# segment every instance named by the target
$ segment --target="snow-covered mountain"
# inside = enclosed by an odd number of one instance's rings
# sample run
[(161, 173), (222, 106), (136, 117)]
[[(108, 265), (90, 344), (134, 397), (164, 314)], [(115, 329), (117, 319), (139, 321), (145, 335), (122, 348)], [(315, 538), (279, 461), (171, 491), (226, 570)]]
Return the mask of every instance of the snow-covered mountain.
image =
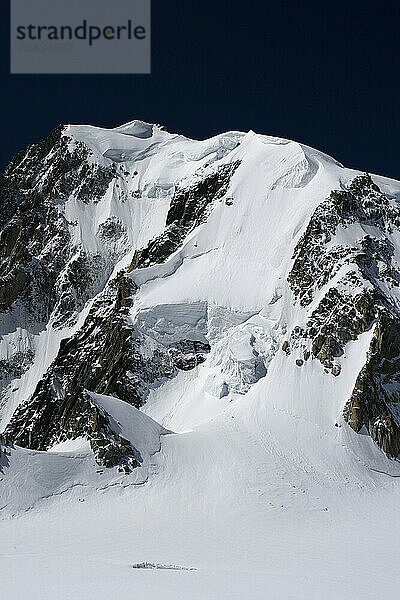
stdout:
[(254, 133), (230, 132), (197, 142), (138, 120), (110, 130), (89, 126), (59, 126), (49, 137), (15, 156), (0, 179), (0, 493), (2, 592), (12, 599), (33, 598), (143, 599), (201, 598), (362, 600), (398, 597), (399, 567), (400, 337), (400, 182), (347, 169), (330, 157), (299, 143)]

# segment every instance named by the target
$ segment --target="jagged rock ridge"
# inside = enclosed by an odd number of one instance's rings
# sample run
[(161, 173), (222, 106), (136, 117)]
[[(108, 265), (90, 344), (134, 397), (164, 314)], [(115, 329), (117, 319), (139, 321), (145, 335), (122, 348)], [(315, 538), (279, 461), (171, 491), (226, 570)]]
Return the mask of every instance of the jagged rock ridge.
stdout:
[[(210, 350), (208, 346), (197, 341), (184, 340), (167, 348), (148, 338), (140, 329), (131, 326), (126, 316), (134, 298), (135, 284), (122, 273), (111, 281), (105, 290), (96, 300), (83, 326), (73, 337), (62, 340), (57, 357), (29, 400), (18, 407), (6, 431), (8, 436), (20, 445), (39, 450), (46, 450), (56, 443), (86, 435), (90, 439), (92, 446), (98, 444), (92, 434), (94, 425), (92, 405), (88, 402), (87, 389), (96, 393), (115, 396), (139, 408), (144, 403), (150, 386), (157, 382), (174, 376), (178, 369), (189, 370), (204, 361), (204, 354)], [(95, 456), (101, 459), (103, 452), (95, 452)]]
[[(400, 228), (400, 211), (398, 206), (384, 195), (369, 175), (365, 174), (354, 179), (346, 189), (332, 192), (329, 198), (318, 206), (295, 250), (294, 261), (288, 280), (295, 296), (303, 307), (309, 306), (318, 292), (327, 286), (327, 290), (309, 316), (305, 328), (296, 327), (284, 349), (289, 353), (291, 347), (302, 348), (305, 361), (311, 356), (316, 358), (335, 375), (340, 375), (340, 365), (334, 360), (343, 355), (346, 344), (374, 327), (374, 333), (366, 363), (357, 379), (354, 390), (344, 409), (344, 418), (357, 433), (365, 426), (370, 435), (388, 455), (396, 457), (400, 451), (399, 403), (400, 399), (399, 344), (400, 327), (398, 306), (384, 290), (399, 287), (400, 273), (390, 235)], [(355, 224), (376, 228), (374, 236), (360, 229), (364, 236), (355, 240), (355, 246), (334, 243), (339, 228), (347, 229)], [(344, 267), (347, 271), (334, 282), (335, 277)]]

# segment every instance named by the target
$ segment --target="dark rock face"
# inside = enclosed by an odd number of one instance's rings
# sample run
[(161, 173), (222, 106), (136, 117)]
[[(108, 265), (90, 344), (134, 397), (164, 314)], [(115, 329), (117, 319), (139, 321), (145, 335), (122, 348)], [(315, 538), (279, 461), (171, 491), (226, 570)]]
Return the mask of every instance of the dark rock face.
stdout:
[[(115, 175), (115, 167), (101, 167), (90, 162), (91, 151), (83, 144), (64, 135), (64, 127), (60, 126), (44, 140), (17, 154), (0, 177), (0, 335), (14, 331), (19, 327), (34, 335), (45, 328), (51, 317), (55, 326), (72, 325), (78, 313), (88, 300), (103, 288), (107, 276), (111, 273), (115, 259), (111, 249), (108, 256), (90, 255), (72, 242), (71, 231), (76, 224), (67, 222), (62, 209), (63, 203), (72, 195), (83, 203), (97, 202), (104, 194)], [(0, 401), (12, 379), (19, 377), (28, 369), (34, 358), (33, 348), (22, 351), (18, 350), (0, 365)]]
[(96, 461), (99, 465), (103, 465), (107, 468), (117, 467), (127, 473), (141, 464), (142, 460), (140, 453), (129, 441), (113, 431), (109, 416), (106, 411), (92, 404), (92, 412), (93, 418), (92, 423), (88, 418), (89, 426), (86, 434), (89, 439)]
[[(341, 366), (335, 359), (343, 355), (346, 344), (374, 326), (375, 332), (366, 363), (359, 375), (353, 392), (344, 409), (345, 420), (357, 433), (364, 426), (381, 449), (392, 457), (400, 453), (400, 336), (400, 319), (397, 306), (384, 291), (399, 287), (400, 276), (390, 235), (400, 228), (400, 211), (397, 205), (389, 200), (372, 180), (368, 174), (354, 178), (347, 190), (333, 191), (328, 199), (317, 208), (295, 250), (293, 267), (288, 277), (289, 284), (299, 304), (306, 309), (315, 299), (325, 285), (329, 284), (326, 292), (308, 317), (305, 327), (297, 326), (282, 348), (289, 356), (292, 350), (301, 351), (305, 360), (311, 356), (318, 359), (326, 369), (336, 376), (340, 375)], [(361, 227), (362, 236), (355, 247), (335, 243), (335, 237), (339, 230), (360, 224), (374, 228), (379, 237), (368, 234)], [(335, 277), (344, 266), (347, 272), (333, 283)]]
[(43, 200), (40, 194), (32, 193), (20, 202), (15, 213), (0, 232), (0, 312), (9, 311), (17, 301), (23, 306), (26, 317), (30, 323), (45, 323), (48, 319), (55, 302), (52, 291), (58, 276), (68, 259), (69, 236), (67, 224), (63, 216), (59, 214), (52, 204)]
[(319, 360), (326, 369), (338, 376), (341, 367), (334, 360), (343, 355), (345, 346), (349, 341), (357, 339), (359, 335), (372, 327), (376, 318), (376, 308), (378, 300), (378, 296), (374, 290), (365, 289), (362, 282), (355, 272), (351, 272), (340, 280), (337, 287), (331, 287), (310, 316), (305, 327), (296, 327), (290, 336), (289, 348), (302, 348), (305, 360), (311, 355)]
[(10, 453), (10, 448), (8, 439), (3, 435), (0, 434), (0, 474), (4, 474), (4, 468), (7, 468), (9, 465), (9, 461), (8, 457)]
[[(386, 263), (390, 263), (392, 253), (389, 241), (383, 242), (368, 235), (361, 241), (361, 250), (340, 244), (334, 244), (334, 237), (339, 227), (346, 228), (355, 223), (375, 226), (385, 234), (400, 226), (400, 214), (398, 208), (393, 206), (372, 180), (369, 174), (354, 178), (347, 190), (332, 191), (328, 199), (319, 205), (312, 216), (305, 232), (296, 246), (293, 258), (294, 264), (288, 277), (288, 281), (295, 296), (302, 306), (308, 306), (312, 301), (317, 291), (330, 281), (343, 265), (356, 262), (367, 279), (373, 278), (373, 262), (384, 257)], [(387, 276), (393, 275), (390, 270), (383, 274)]]
[[(75, 251), (71, 244), (68, 222), (58, 209), (58, 204), (72, 195), (84, 202), (94, 202), (102, 197), (115, 174), (114, 167), (106, 168), (93, 165), (88, 161), (90, 150), (78, 142), (73, 142), (63, 134), (64, 127), (60, 126), (45, 139), (15, 156), (0, 179), (0, 313), (15, 309), (18, 303), (19, 311), (12, 316), (16, 326), (27, 324), (46, 324), (62, 293), (58, 293), (57, 286), (62, 286), (63, 282), (58, 280), (61, 273), (73, 256)], [(84, 255), (69, 264), (70, 277), (66, 276), (68, 283), (71, 309), (80, 309), (90, 296), (81, 287), (88, 288), (93, 282), (84, 279), (86, 274), (95, 272), (95, 260)], [(65, 301), (61, 298), (60, 312), (66, 309)], [(98, 266), (98, 273), (104, 268), (102, 264)]]
[(205, 221), (214, 203), (226, 194), (232, 175), (241, 163), (237, 162), (222, 166), (215, 172), (188, 188), (178, 188), (172, 199), (166, 222), (166, 226), (163, 233), (151, 241), (146, 248), (136, 251), (128, 271), (162, 263), (179, 248), (188, 234), (196, 227)]
[(29, 351), (21, 351), (13, 355), (13, 360), (0, 360), (0, 379), (10, 377), (14, 378), (20, 376), (20, 374), (24, 372), (26, 365), (30, 364), (31, 357), (31, 351), (27, 350)]
[(67, 137), (64, 133), (65, 127), (60, 125), (46, 138), (38, 143), (30, 146), (26, 150), (16, 154), (4, 173), (5, 179), (19, 188), (22, 194), (35, 190), (39, 192), (45, 198), (53, 200), (66, 199), (73, 192), (76, 198), (84, 202), (92, 202), (101, 199), (109, 184), (116, 175), (116, 166), (104, 167), (90, 163), (88, 159), (92, 152), (82, 143)]
[(16, 378), (19, 378), (29, 367), (33, 359), (34, 353), (28, 349), (24, 351), (20, 350), (15, 353), (8, 359), (0, 359), (0, 385), (6, 385)]
[[(37, 406), (37, 412), (29, 415), (30, 419), (28, 426), (26, 421), (27, 415), (21, 415), (15, 421), (13, 426), (9, 427), (5, 433), (5, 439), (11, 439), (19, 445), (40, 450), (46, 450), (53, 444), (82, 436), (89, 440), (97, 464), (109, 468), (117, 466), (126, 473), (141, 464), (142, 458), (139, 451), (126, 439), (113, 430), (110, 415), (103, 409), (97, 406), (88, 393), (82, 390), (79, 394), (75, 393), (73, 398), (69, 393), (57, 409), (58, 428), (54, 428), (53, 417), (48, 405)], [(14, 435), (14, 429), (19, 426), (23, 427), (22, 435)], [(34, 409), (33, 405), (30, 409)]]
[(400, 453), (400, 412), (399, 408), (400, 396), (400, 323), (398, 317), (394, 317), (386, 311), (382, 311), (378, 315), (376, 326), (366, 362), (357, 379), (353, 392), (344, 409), (344, 416), (349, 425), (358, 433), (364, 425), (372, 438), (388, 456), (397, 457)]
[(199, 341), (186, 340), (182, 340), (169, 347), (168, 353), (176, 367), (181, 370), (186, 371), (190, 370), (194, 368), (205, 361), (205, 355), (210, 352), (210, 347), (209, 345)]

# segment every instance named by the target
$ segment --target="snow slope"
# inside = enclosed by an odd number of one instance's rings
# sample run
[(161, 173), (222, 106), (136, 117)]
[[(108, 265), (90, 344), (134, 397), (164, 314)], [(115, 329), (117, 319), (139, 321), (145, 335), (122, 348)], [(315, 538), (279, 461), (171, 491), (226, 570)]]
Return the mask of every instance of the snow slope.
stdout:
[[(68, 135), (90, 147), (95, 164), (116, 164), (121, 174), (119, 184), (114, 181), (97, 204), (84, 204), (72, 196), (63, 207), (69, 222), (80, 223), (72, 229), (75, 242), (90, 252), (102, 252), (97, 226), (112, 215), (122, 222), (128, 239), (112, 269), (111, 277), (130, 264), (134, 253), (162, 231), (177, 181), (183, 188), (222, 164), (240, 161), (226, 192), (201, 224), (195, 227), (165, 262), (128, 272), (138, 289), (126, 316), (127, 322), (154, 344), (169, 345), (183, 339), (211, 345), (205, 362), (152, 385), (141, 411), (114, 397), (89, 392), (94, 403), (109, 414), (113, 430), (130, 441), (142, 456), (142, 464), (130, 474), (97, 466), (86, 438), (59, 443), (47, 453), (13, 446), (1, 454), (0, 471), (1, 565), (0, 592), (5, 598), (109, 600), (119, 598), (170, 600), (190, 599), (349, 600), (398, 600), (400, 576), (400, 461), (387, 458), (366, 432), (354, 433), (341, 416), (366, 357), (374, 332), (370, 328), (345, 346), (344, 354), (337, 359), (342, 371), (338, 377), (326, 372), (320, 362), (308, 359), (301, 367), (295, 365), (296, 353), (288, 358), (280, 348), (295, 325), (304, 322), (306, 311), (295, 302), (287, 281), (294, 249), (316, 208), (332, 191), (346, 186), (359, 173), (345, 168), (326, 155), (295, 142), (256, 134), (231, 132), (200, 142), (167, 133), (157, 126), (135, 121), (112, 130), (83, 126), (68, 126)], [(85, 305), (72, 329), (55, 330), (51, 324), (34, 338), (39, 353), (3, 410), (3, 427), (9, 421), (16, 406), (30, 395), (58, 352), (60, 339), (80, 329), (94, 298)], [(400, 199), (400, 182), (373, 176), (374, 181), (394, 200)], [(323, 287), (311, 305), (314, 309), (327, 290)], [(146, 561), (160, 568), (132, 568)], [(3, 337), (0, 347), (6, 351), (11, 338)], [(182, 569), (161, 568), (171, 564)], [(353, 243), (354, 232), (346, 230)]]

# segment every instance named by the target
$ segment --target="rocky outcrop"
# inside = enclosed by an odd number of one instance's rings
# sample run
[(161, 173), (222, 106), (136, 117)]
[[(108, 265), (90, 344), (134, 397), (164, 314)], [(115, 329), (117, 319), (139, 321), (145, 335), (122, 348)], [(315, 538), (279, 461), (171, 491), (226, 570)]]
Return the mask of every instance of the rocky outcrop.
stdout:
[[(53, 289), (57, 279), (68, 259), (70, 237), (66, 220), (56, 209), (54, 205), (35, 191), (22, 198), (14, 214), (0, 232), (0, 312), (12, 310), (17, 302), (23, 309), (23, 316), (15, 315), (14, 318), (19, 325), (25, 325), (25, 321), (29, 323), (46, 323), (55, 303)], [(17, 322), (23, 318), (24, 322)]]
[(330, 288), (307, 319), (305, 327), (297, 326), (292, 332), (289, 340), (285, 344), (285, 351), (290, 353), (292, 349), (301, 350), (304, 360), (308, 360), (310, 356), (319, 360), (326, 369), (339, 376), (341, 368), (336, 359), (342, 356), (346, 345), (349, 341), (358, 339), (359, 335), (370, 329), (375, 321), (379, 304), (379, 294), (373, 289), (365, 288), (365, 284), (356, 272), (352, 271), (338, 281), (336, 286)]
[(147, 247), (136, 251), (128, 271), (162, 263), (182, 244), (186, 236), (196, 227), (205, 221), (214, 203), (226, 194), (233, 174), (241, 162), (237, 162), (221, 166), (215, 171), (188, 187), (178, 187), (172, 199), (166, 221), (166, 226), (162, 233), (150, 242)]
[[(46, 450), (55, 444), (79, 437), (84, 437), (88, 439), (96, 461), (98, 465), (108, 468), (117, 467), (127, 473), (142, 463), (141, 453), (126, 439), (113, 429), (113, 420), (107, 412), (96, 404), (88, 393), (83, 390), (73, 397), (68, 396), (62, 406), (62, 410), (58, 411), (57, 418), (61, 421), (57, 433), (51, 428), (51, 420), (45, 410), (42, 414), (40, 421), (40, 432), (38, 428), (38, 423), (33, 415), (30, 422), (23, 421), (23, 436), (12, 435), (12, 439), (21, 446), (42, 450)], [(3, 441), (9, 443), (12, 428), (10, 427), (3, 437)], [(0, 453), (0, 468), (1, 466), (1, 451)]]
[(118, 257), (118, 244), (124, 235), (117, 223), (103, 225), (98, 237), (104, 241), (104, 253), (89, 253), (73, 240), (73, 233), (78, 224), (69, 222), (65, 216), (65, 203), (72, 197), (81, 204), (97, 203), (103, 196), (116, 174), (114, 166), (106, 167), (95, 164), (89, 148), (66, 135), (64, 126), (59, 126), (44, 140), (17, 154), (0, 177), (0, 335), (5, 335), (22, 329), (25, 333), (27, 347), (22, 352), (18, 344), (10, 344), (7, 359), (0, 360), (0, 399), (5, 394), (11, 381), (19, 377), (27, 370), (34, 360), (34, 344), (29, 348), (32, 336), (45, 329), (51, 319), (54, 327), (61, 327), (74, 324), (78, 314), (88, 300), (101, 291)]
[(9, 383), (14, 379), (21, 377), (21, 375), (27, 371), (33, 359), (34, 353), (29, 349), (17, 351), (7, 359), (0, 359), (0, 384), (3, 386)]
[(9, 442), (6, 436), (0, 434), (0, 474), (4, 474), (4, 468), (7, 468), (9, 465), (9, 461), (8, 456), (10, 455), (10, 451)]
[[(400, 211), (381, 191), (368, 174), (364, 174), (355, 178), (346, 189), (332, 191), (328, 199), (321, 203), (314, 212), (304, 233), (296, 246), (293, 258), (294, 262), (288, 277), (288, 281), (295, 297), (303, 307), (308, 306), (314, 298), (317, 291), (327, 284), (344, 265), (355, 262), (360, 268), (364, 277), (369, 280), (375, 276), (372, 267), (375, 259), (384, 257), (387, 268), (393, 256), (389, 240), (383, 242), (369, 235), (360, 240), (360, 248), (335, 243), (335, 236), (339, 228), (348, 229), (353, 223), (374, 226), (384, 234), (400, 226)], [(380, 274), (390, 279), (395, 269)]]
[(364, 426), (372, 438), (388, 456), (397, 457), (400, 453), (400, 322), (398, 317), (394, 317), (385, 310), (379, 313), (366, 363), (357, 378), (353, 392), (344, 409), (344, 417), (348, 424), (358, 433)]
[[(0, 312), (13, 310), (18, 303), (20, 309), (13, 317), (17, 325), (25, 325), (17, 320), (21, 318), (35, 324), (47, 322), (61, 295), (63, 286), (70, 289), (70, 310), (79, 310), (91, 295), (84, 290), (91, 287), (93, 278), (104, 269), (104, 265), (99, 258), (85, 256), (74, 247), (71, 241), (70, 225), (59, 208), (60, 202), (66, 201), (70, 195), (83, 202), (95, 202), (102, 197), (115, 175), (115, 167), (101, 167), (90, 162), (90, 149), (64, 135), (64, 129), (61, 125), (45, 139), (16, 155), (7, 168), (0, 181), (0, 212), (2, 216), (2, 226), (0, 232)], [(61, 299), (59, 319), (67, 307), (65, 301)]]
[(68, 137), (65, 133), (65, 127), (60, 125), (50, 133), (48, 137), (41, 141), (16, 154), (6, 169), (4, 175), (5, 179), (20, 190), (25, 196), (34, 190), (45, 198), (52, 200), (65, 200), (73, 193), (77, 199), (87, 203), (100, 200), (103, 196), (109, 184), (116, 175), (116, 169), (114, 164), (104, 167), (90, 161), (91, 150), (81, 142)]
[[(400, 277), (391, 235), (400, 229), (400, 211), (396, 203), (385, 196), (369, 175), (365, 174), (354, 179), (346, 189), (332, 192), (327, 200), (320, 204), (296, 247), (288, 280), (296, 300), (306, 313), (306, 324), (295, 327), (282, 349), (289, 355), (294, 351), (297, 366), (301, 367), (310, 357), (318, 359), (327, 371), (340, 376), (341, 366), (338, 360), (344, 353), (346, 344), (373, 328), (375, 332), (366, 363), (358, 376), (354, 390), (344, 409), (345, 420), (357, 433), (364, 426), (381, 449), (390, 456), (397, 456), (400, 451), (400, 348), (399, 344), (400, 314), (396, 299), (389, 292), (399, 287)], [(360, 232), (361, 237), (352, 246), (337, 242), (339, 232), (351, 227)], [(312, 310), (308, 308), (313, 303), (317, 305)]]
[(92, 419), (88, 419), (88, 428), (85, 433), (89, 440), (97, 464), (103, 465), (107, 468), (117, 467), (127, 473), (138, 466), (142, 463), (142, 458), (140, 452), (132, 445), (130, 441), (113, 431), (110, 417), (105, 410), (95, 405), (88, 397), (86, 402), (90, 403)]
[[(176, 374), (178, 369), (189, 370), (201, 363), (209, 349), (206, 344), (189, 340), (182, 340), (167, 347), (154, 341), (128, 321), (127, 314), (132, 304), (136, 288), (132, 280), (123, 272), (110, 282), (106, 289), (95, 301), (82, 328), (71, 338), (62, 340), (57, 357), (29, 400), (19, 406), (6, 430), (7, 435), (18, 445), (39, 450), (46, 450), (58, 442), (85, 436), (90, 439), (98, 460), (106, 466), (115, 466), (110, 457), (112, 453), (115, 461), (130, 452), (128, 445), (111, 434), (106, 436), (109, 441), (112, 437), (112, 452), (109, 447), (111, 442), (104, 443), (104, 433), (93, 434), (93, 411), (86, 395), (88, 391), (117, 397), (138, 408), (143, 404), (151, 386)], [(102, 431), (106, 428), (103, 422)]]

